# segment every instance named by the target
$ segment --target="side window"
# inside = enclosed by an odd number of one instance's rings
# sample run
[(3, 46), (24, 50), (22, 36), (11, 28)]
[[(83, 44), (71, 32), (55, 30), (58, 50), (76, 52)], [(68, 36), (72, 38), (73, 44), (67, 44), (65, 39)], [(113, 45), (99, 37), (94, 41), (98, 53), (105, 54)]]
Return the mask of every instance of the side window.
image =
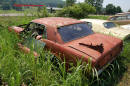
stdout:
[(115, 20), (122, 20), (122, 17), (120, 16), (115, 18), (117, 19)]
[(126, 16), (122, 16), (122, 20), (126, 20), (128, 18)]
[(130, 14), (126, 17), (129, 19), (130, 19)]
[(27, 31), (32, 33), (30, 34), (35, 37), (38, 35), (42, 36), (43, 38), (47, 38), (47, 36), (46, 27), (44, 25), (32, 22), (29, 24), (28, 23), (27, 30)]
[(116, 17), (116, 20), (126, 20), (128, 18), (125, 16), (120, 16)]
[(115, 20), (117, 18), (113, 17), (111, 18), (109, 19), (111, 20)]

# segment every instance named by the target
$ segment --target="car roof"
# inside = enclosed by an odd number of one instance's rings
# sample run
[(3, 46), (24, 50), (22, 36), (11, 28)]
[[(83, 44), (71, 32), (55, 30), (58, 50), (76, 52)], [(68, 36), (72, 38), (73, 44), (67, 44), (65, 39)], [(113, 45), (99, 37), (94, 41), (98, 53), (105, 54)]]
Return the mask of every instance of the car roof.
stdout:
[(123, 13), (118, 13), (115, 15), (125, 15), (130, 14), (130, 12), (127, 12)]
[(81, 19), (81, 21), (85, 21), (94, 23), (99, 24), (101, 24), (105, 22), (110, 22), (112, 21), (98, 19)]
[(45, 18), (41, 18), (33, 20), (31, 21), (33, 22), (45, 25), (45, 26), (54, 27), (56, 28), (59, 27), (63, 26), (77, 23), (79, 23), (83, 22), (75, 19), (70, 18), (58, 17), (47, 17)]

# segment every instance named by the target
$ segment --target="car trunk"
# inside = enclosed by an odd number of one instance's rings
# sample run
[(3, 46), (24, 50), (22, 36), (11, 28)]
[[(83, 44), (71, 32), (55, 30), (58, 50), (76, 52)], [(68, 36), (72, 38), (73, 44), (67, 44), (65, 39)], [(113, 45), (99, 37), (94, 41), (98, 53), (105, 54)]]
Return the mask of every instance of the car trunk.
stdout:
[(90, 35), (86, 37), (84, 37), (80, 39), (75, 40), (64, 44), (65, 47), (69, 47), (70, 48), (78, 51), (82, 54), (86, 54), (86, 56), (90, 56), (90, 58), (95, 59), (93, 60), (97, 60), (96, 61), (95, 65), (99, 67), (96, 69), (99, 69), (112, 60), (119, 54), (122, 49), (122, 41), (119, 39), (109, 36), (108, 36), (101, 34), (92, 34), (94, 35)]
[(113, 29), (109, 29), (109, 30), (112, 34), (113, 35), (119, 38), (124, 39), (126, 39), (129, 35), (130, 37), (130, 30), (125, 29), (121, 28), (111, 28)]

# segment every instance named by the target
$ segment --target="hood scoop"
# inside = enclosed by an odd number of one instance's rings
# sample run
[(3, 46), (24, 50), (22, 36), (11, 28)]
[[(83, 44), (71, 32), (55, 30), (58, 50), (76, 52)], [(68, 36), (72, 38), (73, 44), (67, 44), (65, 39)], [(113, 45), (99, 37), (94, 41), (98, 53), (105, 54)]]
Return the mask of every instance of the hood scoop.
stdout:
[(85, 46), (89, 48), (93, 49), (101, 53), (105, 52), (104, 51), (103, 44), (102, 43), (99, 45), (93, 45), (91, 42), (91, 44), (79, 43), (79, 45)]

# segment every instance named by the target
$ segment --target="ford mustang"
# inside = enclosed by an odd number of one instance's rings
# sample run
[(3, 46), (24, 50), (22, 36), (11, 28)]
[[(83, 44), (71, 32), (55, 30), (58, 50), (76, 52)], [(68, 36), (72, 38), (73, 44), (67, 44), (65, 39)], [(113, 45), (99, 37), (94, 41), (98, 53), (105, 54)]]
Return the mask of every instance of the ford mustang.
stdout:
[(30, 52), (30, 47), (32, 40), (34, 44), (34, 55), (37, 56), (37, 50), (39, 50), (41, 48), (46, 49), (51, 51), (51, 53), (55, 55), (59, 60), (64, 61), (65, 58), (66, 63), (72, 63), (76, 64), (77, 61), (81, 59), (82, 61), (87, 63), (89, 58), (91, 59), (92, 63), (92, 67), (94, 67), (98, 70), (99, 74), (105, 66), (109, 63), (113, 61), (121, 51), (123, 46), (123, 44), (122, 40), (119, 39), (111, 36), (109, 36), (102, 34), (94, 33), (91, 28), (89, 28), (86, 22), (80, 21), (75, 19), (58, 17), (49, 17), (45, 18), (42, 18), (33, 20), (29, 23), (25, 25), (15, 26), (9, 27), (9, 31), (13, 31), (15, 32), (24, 39), (24, 41), (18, 44), (19, 47), (26, 52)]

